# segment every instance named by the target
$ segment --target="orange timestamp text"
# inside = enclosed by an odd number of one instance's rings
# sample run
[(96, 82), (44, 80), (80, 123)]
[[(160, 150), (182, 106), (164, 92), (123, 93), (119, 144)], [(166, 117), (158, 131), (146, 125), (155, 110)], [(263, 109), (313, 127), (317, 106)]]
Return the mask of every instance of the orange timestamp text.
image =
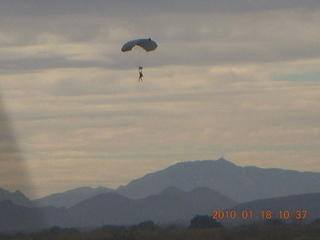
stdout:
[(222, 219), (270, 219), (274, 218), (283, 219), (305, 219), (307, 215), (307, 211), (303, 210), (291, 211), (286, 210), (284, 211), (276, 211), (276, 212), (269, 210), (265, 210), (258, 212), (249, 211), (245, 210), (238, 212), (233, 210), (229, 211), (219, 211), (215, 210), (211, 212), (213, 213), (213, 214), (212, 218), (221, 220)]

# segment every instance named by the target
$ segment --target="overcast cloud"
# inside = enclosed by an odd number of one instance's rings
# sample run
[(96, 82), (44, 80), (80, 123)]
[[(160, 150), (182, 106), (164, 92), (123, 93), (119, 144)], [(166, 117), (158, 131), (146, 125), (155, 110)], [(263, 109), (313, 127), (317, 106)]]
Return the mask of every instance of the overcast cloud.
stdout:
[[(320, 2), (291, 0), (264, 1), (237, 0), (229, 1), (208, 0), (198, 1), (175, 0), (103, 1), (47, 1), (0, 1), (0, 82), (3, 119), (1, 129), (7, 129), (11, 139), (1, 154), (13, 149), (11, 157), (1, 158), (1, 187), (11, 190), (18, 189), (32, 195), (24, 180), (29, 174), (29, 181), (34, 187), (34, 194), (40, 196), (81, 186), (103, 186), (115, 188), (147, 173), (162, 169), (179, 161), (225, 158), (239, 165), (255, 165), (261, 167), (275, 167), (305, 171), (320, 171), (319, 157), (320, 133), (320, 66)], [(155, 52), (146, 53), (136, 48), (131, 52), (123, 53), (119, 50), (126, 41), (141, 37), (151, 37), (160, 45)], [(138, 65), (144, 65), (144, 83), (138, 83)], [(15, 176), (25, 168), (24, 178), (7, 178), (8, 174)], [(15, 170), (13, 164), (19, 164), (20, 170)]]

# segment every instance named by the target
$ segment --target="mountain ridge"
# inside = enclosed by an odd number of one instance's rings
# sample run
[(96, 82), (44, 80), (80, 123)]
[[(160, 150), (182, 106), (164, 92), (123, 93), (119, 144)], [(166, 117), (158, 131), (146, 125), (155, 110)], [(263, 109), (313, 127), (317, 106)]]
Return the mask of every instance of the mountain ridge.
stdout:
[[(19, 205), (32, 206), (41, 206), (70, 207), (78, 203), (83, 200), (88, 199), (101, 193), (114, 191), (129, 198), (136, 199), (140, 199), (152, 195), (157, 195), (163, 190), (171, 186), (174, 186), (184, 191), (189, 191), (195, 188), (202, 187), (206, 187), (217, 191), (239, 202), (245, 202), (260, 199), (320, 191), (320, 173), (307, 171), (303, 172), (276, 168), (261, 168), (254, 166), (239, 166), (223, 158), (216, 160), (198, 160), (194, 161), (177, 163), (166, 168), (143, 176), (133, 180), (126, 185), (113, 189), (102, 187), (95, 188), (85, 187), (81, 187), (60, 193), (55, 193), (45, 197), (35, 200), (31, 203), (27, 197), (20, 197), (24, 194), (19, 192), (9, 194), (4, 190), (0, 191), (0, 201), (8, 199), (11, 200), (13, 196), (21, 200), (14, 202)], [(1, 199), (1, 192), (7, 194), (3, 194)]]
[[(206, 192), (211, 194), (213, 190), (204, 188), (199, 188), (188, 192), (182, 191), (174, 187), (170, 187), (158, 195), (153, 195), (143, 199), (130, 199), (115, 192), (103, 193), (92, 198), (85, 200), (69, 209), (63, 208), (48, 207), (36, 208), (21, 206), (15, 204), (8, 200), (0, 202), (0, 232), (17, 231), (32, 231), (55, 226), (71, 228), (94, 227), (102, 226), (100, 224), (113, 225), (125, 225), (137, 224), (144, 221), (153, 221), (158, 224), (165, 224), (177, 222), (183, 222), (187, 223), (196, 215), (213, 215), (212, 211), (236, 212), (238, 217), (233, 219), (228, 218), (218, 219), (220, 223), (233, 225), (270, 220), (297, 221), (297, 211), (306, 211), (306, 219), (300, 219), (304, 222), (310, 222), (320, 218), (320, 192), (257, 200), (249, 202), (237, 204), (232, 200), (228, 203), (223, 200), (224, 208), (217, 208), (216, 204), (211, 202), (210, 197), (207, 201), (212, 203), (207, 205), (204, 211), (199, 208), (201, 205), (193, 201), (198, 197), (203, 200), (207, 198), (206, 194), (199, 196), (199, 192)], [(290, 215), (288, 219), (279, 218), (279, 211), (283, 212), (288, 211)], [(239, 216), (244, 212), (252, 212), (252, 216), (245, 219)], [(266, 215), (261, 213), (272, 212), (272, 217), (267, 219)], [(215, 195), (211, 195), (212, 199), (217, 199)]]
[(166, 168), (153, 173), (149, 173), (140, 178), (132, 180), (125, 186), (121, 186), (115, 191), (130, 198), (138, 199), (161, 192), (164, 189), (170, 186), (175, 186), (185, 192), (197, 187), (205, 187), (213, 189), (239, 202), (244, 202), (259, 199), (284, 196), (312, 192), (320, 191), (320, 173), (312, 172), (301, 172), (293, 170), (288, 170), (276, 168), (261, 168), (253, 166), (248, 166), (242, 167), (228, 161), (223, 158), (216, 160), (200, 160), (188, 162), (181, 162), (170, 166)]
[(47, 206), (64, 207), (68, 208), (86, 199), (88, 199), (97, 195), (101, 193), (105, 193), (115, 191), (112, 189), (100, 186), (96, 188), (88, 187), (80, 187), (62, 192), (60, 193), (54, 193), (52, 194), (33, 201), (37, 206), (42, 207)]
[(4, 201), (9, 200), (13, 203), (17, 204), (18, 205), (32, 207), (30, 206), (34, 206), (33, 202), (27, 197), (26, 198), (25, 194), (18, 190), (14, 191), (16, 192), (11, 192), (7, 190), (0, 188), (0, 202)]
[[(114, 192), (102, 193), (89, 199), (87, 199), (69, 208), (57, 208), (52, 206), (39, 208), (34, 208), (16, 205), (8, 200), (0, 202), (0, 231), (27, 230), (31, 228), (36, 229), (46, 228), (54, 226), (67, 227), (95, 227), (99, 226), (103, 223), (108, 225), (113, 224), (136, 224), (143, 221), (151, 220), (158, 223), (168, 223), (180, 220), (188, 221), (197, 214), (211, 214), (212, 209), (218, 207), (221, 209), (234, 206), (238, 203), (230, 199), (213, 190), (204, 188), (188, 192), (182, 191), (176, 188), (170, 188), (157, 195), (153, 195), (142, 199), (131, 199)], [(199, 199), (203, 200), (202, 204), (198, 204)]]

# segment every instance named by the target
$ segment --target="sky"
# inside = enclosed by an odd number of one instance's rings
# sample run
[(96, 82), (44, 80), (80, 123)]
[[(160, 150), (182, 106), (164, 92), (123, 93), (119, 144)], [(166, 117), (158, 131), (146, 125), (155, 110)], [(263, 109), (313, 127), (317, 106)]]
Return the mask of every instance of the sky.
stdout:
[[(32, 199), (82, 186), (116, 188), (148, 173), (160, 170), (178, 162), (224, 158), (240, 166), (252, 165), (264, 168), (277, 168), (320, 172), (320, 27), (320, 2), (316, 0), (196, 0), (71, 0), (67, 1), (55, 0), (48, 1), (32, 0), (0, 0), (0, 187), (11, 191), (20, 190)], [(139, 46), (127, 53), (121, 53), (121, 46), (129, 40), (150, 37), (158, 43), (156, 51), (146, 53)], [(138, 83), (138, 68), (141, 64), (144, 68), (144, 82)]]

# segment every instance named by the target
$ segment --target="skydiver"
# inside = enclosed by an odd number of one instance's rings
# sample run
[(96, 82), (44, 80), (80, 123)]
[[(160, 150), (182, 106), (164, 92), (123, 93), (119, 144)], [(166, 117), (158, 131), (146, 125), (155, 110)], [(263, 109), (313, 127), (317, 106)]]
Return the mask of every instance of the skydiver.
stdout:
[(139, 78), (138, 82), (142, 82), (143, 81), (142, 77), (143, 79), (143, 75), (142, 71), (143, 67), (141, 66), (139, 66)]

